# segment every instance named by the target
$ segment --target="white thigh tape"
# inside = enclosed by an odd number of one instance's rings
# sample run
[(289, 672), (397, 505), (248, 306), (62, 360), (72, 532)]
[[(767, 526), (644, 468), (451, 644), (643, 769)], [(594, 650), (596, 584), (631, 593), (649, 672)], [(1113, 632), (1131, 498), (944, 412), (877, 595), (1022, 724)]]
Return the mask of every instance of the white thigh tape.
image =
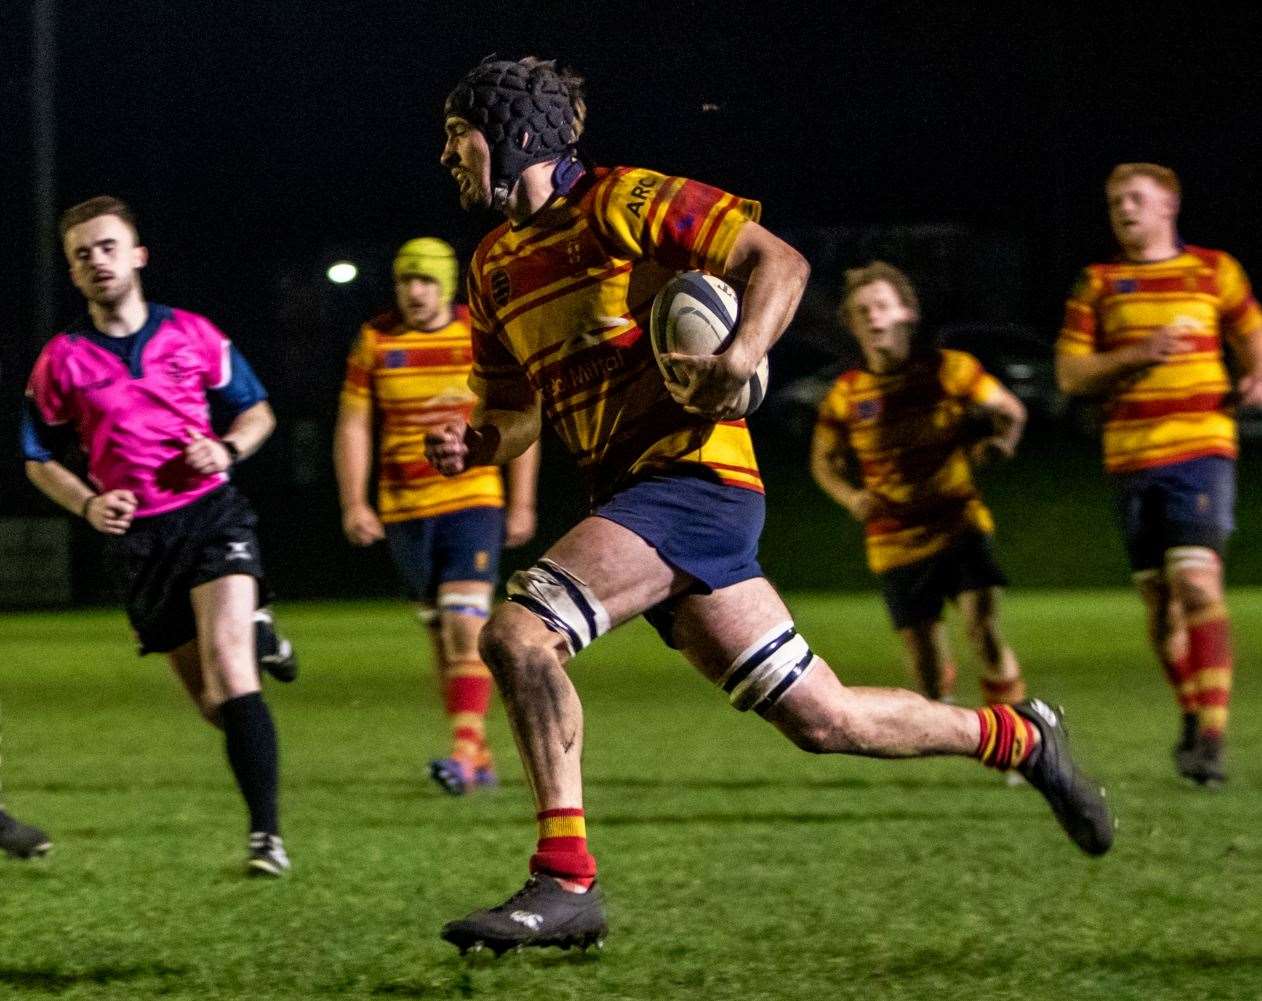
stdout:
[(769, 630), (739, 655), (720, 680), (719, 685), (728, 693), (732, 705), (739, 711), (753, 710), (763, 715), (795, 684), (810, 670), (815, 657), (806, 642), (797, 632), (792, 622), (788, 620)]
[(1165, 554), (1165, 562), (1167, 570), (1179, 568), (1203, 568), (1216, 569), (1220, 563), (1220, 559), (1216, 552), (1210, 548), (1197, 546), (1182, 546), (1169, 548)]
[(491, 602), (491, 597), (489, 593), (476, 594), (447, 592), (439, 594), (438, 603), (440, 611), (465, 611), (480, 615), (484, 617), (489, 613)]

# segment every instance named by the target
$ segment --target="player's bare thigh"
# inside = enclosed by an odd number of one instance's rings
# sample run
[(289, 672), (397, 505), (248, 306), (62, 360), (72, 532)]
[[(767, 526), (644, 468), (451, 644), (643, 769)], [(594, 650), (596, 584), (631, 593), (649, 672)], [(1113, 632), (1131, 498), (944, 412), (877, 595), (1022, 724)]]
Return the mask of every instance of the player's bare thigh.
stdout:
[(202, 668), (208, 677), (207, 689), (218, 688), (221, 701), (258, 691), (260, 687), (255, 657), (253, 615), (257, 602), (258, 583), (254, 577), (243, 574), (231, 574), (194, 587), (190, 593), (197, 626), (197, 639)]
[(612, 521), (594, 516), (583, 520), (549, 549), (545, 556), (585, 582), (591, 588), (609, 615), (611, 628), (631, 619), (687, 587), (692, 580), (662, 560), (655, 549), (632, 531)]

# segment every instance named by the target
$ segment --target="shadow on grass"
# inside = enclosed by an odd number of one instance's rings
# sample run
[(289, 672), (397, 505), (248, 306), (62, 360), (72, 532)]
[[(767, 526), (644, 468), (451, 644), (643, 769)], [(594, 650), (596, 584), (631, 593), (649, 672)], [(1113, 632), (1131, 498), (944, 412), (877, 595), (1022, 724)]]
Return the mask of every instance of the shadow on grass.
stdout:
[(479, 973), (496, 973), (511, 977), (514, 969), (560, 969), (581, 967), (599, 963), (602, 959), (599, 951), (562, 950), (549, 948), (538, 950), (529, 950), (523, 955), (508, 955), (498, 958), (488, 953), (454, 957), (443, 965), (453, 973), (449, 981), (394, 980), (377, 984), (369, 989), (374, 997), (419, 998), (472, 998), (478, 993), (477, 977)]
[(132, 965), (103, 965), (75, 972), (66, 971), (49, 966), (18, 967), (0, 965), (0, 984), (16, 991), (41, 992), (63, 992), (79, 986), (102, 986), (134, 980), (152, 980), (171, 981), (184, 977), (188, 970), (156, 963)]
[[(1090, 971), (1105, 973), (1141, 976), (1144, 980), (1161, 981), (1180, 974), (1213, 971), (1258, 970), (1262, 961), (1262, 953), (1254, 952), (1225, 955), (1199, 950), (1184, 954), (1158, 953), (1140, 949), (1105, 953), (1093, 952), (1067, 953), (1056, 956), (1056, 965), (1080, 975)], [(954, 976), (989, 980), (999, 967), (995, 956), (971, 946), (957, 951), (930, 949), (917, 950), (893, 962), (876, 966), (871, 971), (875, 977), (899, 979), (948, 970)]]

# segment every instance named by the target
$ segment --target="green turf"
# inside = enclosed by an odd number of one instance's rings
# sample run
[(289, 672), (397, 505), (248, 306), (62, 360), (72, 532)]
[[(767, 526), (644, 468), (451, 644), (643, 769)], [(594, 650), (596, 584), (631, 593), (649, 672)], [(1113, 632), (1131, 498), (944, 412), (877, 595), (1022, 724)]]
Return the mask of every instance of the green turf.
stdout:
[[(1175, 712), (1143, 648), (1137, 603), (1124, 592), (1013, 595), (1006, 625), (1039, 694), (1066, 703), (1080, 752), (1109, 786), (1123, 824), (1114, 854), (1096, 861), (1077, 854), (1031, 789), (1011, 789), (969, 761), (887, 763), (802, 756), (753, 716), (739, 716), (639, 623), (607, 638), (580, 658), (573, 672), (589, 711), (587, 760), (589, 829), (610, 900), (612, 934), (602, 955), (546, 953), (464, 962), (435, 935), (442, 921), (517, 889), (533, 839), (532, 812), (498, 711), (490, 726), (508, 783), (498, 793), (457, 801), (436, 794), (422, 778), (425, 759), (445, 743), (418, 631), (399, 604), (285, 608), (283, 622), (303, 651), (303, 679), (269, 691), (283, 741), (285, 827), (296, 870), (284, 883), (240, 879), (244, 821), (215, 734), (201, 723), (159, 661), (133, 658), (120, 615), (100, 613), (0, 617), (5, 792), (14, 811), (49, 828), (58, 846), (46, 863), (0, 862), (0, 998), (604, 998), (1053, 999), (1254, 999), (1262, 996), (1262, 693), (1256, 679), (1262, 592), (1233, 594), (1241, 662), (1229, 790), (1215, 794), (1181, 788), (1168, 762)], [(796, 616), (815, 648), (856, 684), (901, 681), (897, 652), (874, 597), (794, 599)]]

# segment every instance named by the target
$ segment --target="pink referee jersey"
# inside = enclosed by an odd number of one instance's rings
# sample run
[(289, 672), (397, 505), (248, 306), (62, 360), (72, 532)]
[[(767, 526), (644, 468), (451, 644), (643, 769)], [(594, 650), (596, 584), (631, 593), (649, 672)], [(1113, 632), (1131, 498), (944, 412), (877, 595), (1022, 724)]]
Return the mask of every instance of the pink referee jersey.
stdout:
[(153, 516), (183, 507), (227, 482), (227, 474), (197, 474), (183, 459), (183, 449), (196, 435), (214, 438), (209, 401), (215, 396), (235, 414), (267, 398), (262, 386), (226, 336), (204, 316), (151, 303), (143, 328), (124, 338), (110, 338), (87, 325), (54, 335), (39, 355), (28, 384), (22, 438), (25, 457), (36, 462), (54, 459), (51, 431), (63, 425), (72, 428), (87, 455), (89, 478), (98, 490), (128, 489), (138, 498), (137, 517)]

